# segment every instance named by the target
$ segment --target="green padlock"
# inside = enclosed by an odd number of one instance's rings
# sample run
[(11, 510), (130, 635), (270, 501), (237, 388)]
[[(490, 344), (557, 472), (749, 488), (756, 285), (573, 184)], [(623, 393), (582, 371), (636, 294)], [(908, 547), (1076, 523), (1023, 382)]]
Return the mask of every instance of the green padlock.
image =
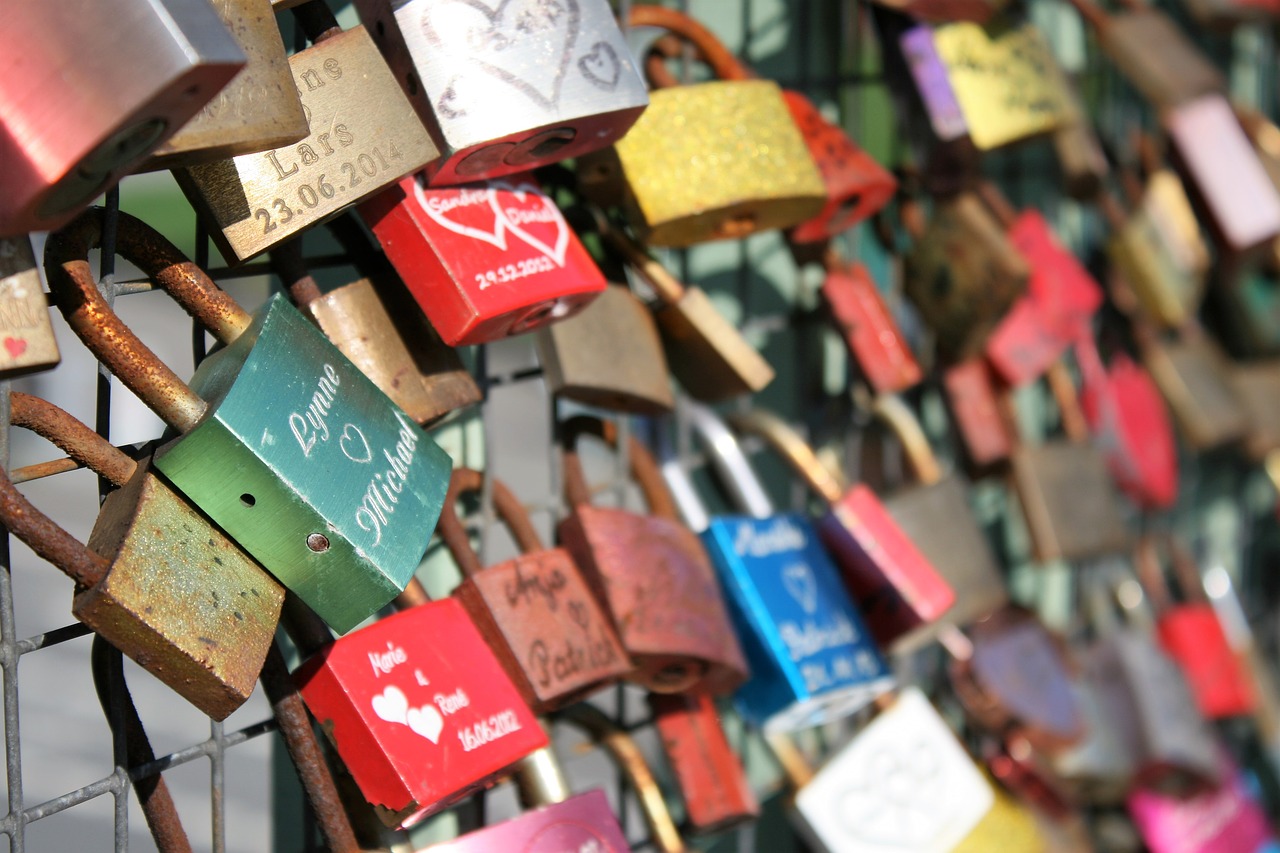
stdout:
[(103, 211), (94, 208), (48, 239), (45, 264), (54, 298), (73, 330), (108, 368), (181, 435), (156, 450), (155, 468), (337, 631), (345, 632), (378, 611), (407, 585), (422, 558), (447, 491), (451, 460), (403, 411), (398, 408), (279, 293), (251, 317), (163, 237), (130, 215), (119, 215), (117, 248), (226, 346), (200, 364), (188, 387), (119, 320), (97, 289), (86, 256), (100, 241)]

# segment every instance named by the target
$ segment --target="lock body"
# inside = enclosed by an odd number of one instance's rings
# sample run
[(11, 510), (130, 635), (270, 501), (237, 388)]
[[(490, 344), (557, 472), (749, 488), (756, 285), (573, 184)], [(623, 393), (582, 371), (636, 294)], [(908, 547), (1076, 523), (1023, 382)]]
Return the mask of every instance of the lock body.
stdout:
[(863, 265), (855, 264), (844, 270), (829, 271), (821, 287), (821, 295), (829, 308), (837, 328), (854, 357), (863, 375), (878, 393), (894, 393), (916, 385), (923, 379), (923, 374), (868, 270)]
[(1254, 851), (1264, 853), (1276, 849), (1277, 841), (1261, 805), (1248, 790), (1239, 770), (1224, 755), (1220, 757), (1222, 784), (1190, 797), (1171, 796), (1155, 790), (1138, 788), (1128, 798), (1128, 809), (1148, 849), (1154, 853), (1230, 853), (1234, 851)]
[(1141, 730), (1128, 691), (1123, 672), (1112, 654), (1107, 650), (1105, 640), (1082, 649), (1078, 657), (1079, 673), (1072, 683), (1075, 699), (1085, 722), (1085, 735), (1079, 743), (1052, 756), (1052, 770), (1076, 799), (1090, 803), (1116, 805), (1123, 802), (1133, 782), (1140, 760)]
[(536, 337), (540, 361), (548, 387), (555, 395), (607, 409), (652, 415), (671, 411), (674, 406), (667, 363), (654, 319), (646, 307), (623, 285), (611, 284), (595, 300), (576, 316), (540, 329)]
[(1226, 92), (1226, 81), (1221, 72), (1209, 61), (1168, 16), (1152, 8), (1131, 10), (1112, 16), (1107, 26), (1099, 32), (1099, 43), (1103, 50), (1132, 85), (1158, 110), (1175, 108), (1202, 95)]
[(558, 548), (525, 554), (467, 576), (455, 592), (530, 707), (539, 714), (567, 705), (623, 676), (632, 668), (607, 613), (595, 598), (567, 551)]
[(416, 422), (426, 425), (450, 413), (481, 401), (480, 389), (453, 349), (445, 345), (399, 284), (391, 281), (377, 290), (369, 279), (361, 279), (326, 293), (301, 309), (355, 366)]
[(968, 460), (975, 468), (982, 468), (1008, 458), (1013, 453), (1013, 441), (1000, 411), (991, 369), (983, 358), (971, 358), (948, 368), (943, 372), (943, 384), (949, 409), (961, 439)]
[(361, 205), (361, 212), (412, 295), (447, 345), (454, 346), (483, 343), (532, 330), (574, 314), (606, 289), (606, 280), (552, 200), (545, 195), (529, 175), (458, 187), (428, 188), (421, 174), (405, 177), (397, 186)]
[(1180, 328), (1196, 309), (1203, 294), (1203, 281), (1181, 265), (1165, 239), (1164, 232), (1149, 212), (1139, 209), (1112, 238), (1108, 247), (1109, 254), (1145, 309), (1156, 321), (1169, 328)]
[(228, 263), (235, 264), (266, 251), (435, 159), (439, 154), (364, 29), (359, 27), (331, 36), (315, 46), (289, 57), (290, 69), (312, 132), (297, 144), (177, 170), (174, 176), (193, 206), (209, 224), (211, 236)]
[(144, 461), (124, 487), (108, 494), (88, 542), (89, 549), (113, 561), (107, 577), (93, 587), (76, 589), (72, 614), (214, 719), (222, 720), (247, 700), (252, 693), (275, 632), (284, 597), (284, 588), (149, 469)]
[(580, 505), (558, 527), (559, 538), (586, 576), (597, 598), (609, 609), (624, 647), (636, 668), (629, 678), (661, 693), (694, 687), (696, 692), (727, 694), (741, 685), (749, 671), (712, 567), (695, 533), (672, 519), (641, 515), (621, 509)]
[(1083, 559), (1125, 551), (1129, 539), (1105, 460), (1097, 449), (1090, 444), (1055, 441), (1038, 446), (1017, 448), (1012, 458), (1014, 483), (1030, 529), (1034, 553), (1039, 561)]
[(432, 186), (464, 183), (521, 172), (608, 146), (625, 134), (649, 104), (645, 88), (607, 0), (581, 0), (567, 4), (501, 5), (494, 10), (455, 0), (357, 0), (357, 9), (443, 155), (426, 169)]
[(776, 375), (770, 365), (717, 310), (704, 291), (696, 287), (687, 287), (677, 302), (663, 305), (653, 312), (672, 373), (691, 397), (706, 402), (715, 402), (755, 392), (768, 385)]
[(49, 315), (49, 311), (29, 237), (22, 235), (14, 238), (0, 238), (0, 334), (3, 346), (0, 350), (0, 376), (18, 376), (54, 367), (60, 362), (60, 356)]
[(649, 108), (613, 149), (583, 158), (580, 167), (591, 180), (607, 184), (621, 178), (626, 181), (626, 209), (643, 242), (655, 246), (686, 246), (719, 239), (740, 238), (756, 231), (791, 227), (819, 215), (827, 199), (824, 183), (775, 83), (758, 81), (716, 81), (653, 91)]
[(841, 569), (843, 577), (866, 617), (868, 627), (878, 643), (887, 647), (903, 642), (919, 642), (918, 634), (927, 634), (952, 606), (957, 594), (888, 512), (873, 491), (861, 484), (847, 491), (818, 524), (821, 538)]
[(947, 66), (943, 61), (934, 40), (934, 29), (924, 26), (914, 26), (899, 35), (899, 44), (913, 81), (929, 119), (934, 135), (942, 143), (953, 142), (968, 136), (969, 128), (949, 76)]
[[(6, 81), (0, 107), (0, 122), (8, 131), (0, 139), (0, 162), (5, 163), (5, 199), (0, 205), (0, 237), (61, 227), (193, 116), (244, 66), (245, 56), (207, 3), (184, 0), (118, 0), (81, 6), (59, 3), (20, 3), (7, 10), (0, 75)], [(105, 43), (116, 47), (112, 52), (100, 50)]]
[(441, 509), (452, 465), (447, 455), (278, 293), (257, 313), (251, 325), (225, 349), (205, 360), (192, 378), (191, 387), (211, 408), (196, 427), (159, 450), (155, 463), (158, 470), (336, 630), (347, 631), (382, 607), (408, 583), (419, 563)]
[(325, 729), (360, 790), (389, 826), (406, 827), (476, 791), (528, 753), (547, 745), (547, 737), (458, 602), (448, 599), (407, 609), (342, 638), (303, 664), (294, 676), (307, 707)]
[(1156, 623), (1159, 641), (1166, 652), (1181, 668), (1202, 714), (1210, 720), (1253, 713), (1257, 701), (1242, 662), (1230, 645), (1212, 604), (1191, 602), (1174, 606), (1161, 615)]
[(892, 686), (892, 676), (861, 618), (841, 585), (838, 572), (823, 551), (816, 531), (801, 514), (787, 514), (764, 519), (741, 517), (714, 517), (703, 537), (719, 574), (734, 622), (748, 655), (752, 677), (737, 693), (738, 704), (747, 720), (772, 731), (784, 731), (812, 726), (852, 714)]
[(870, 722), (852, 741), (838, 751), (796, 795), (795, 803), (804, 835), (817, 841), (814, 849), (882, 853), (904, 849), (947, 851), (964, 839), (990, 810), (994, 801), (990, 786), (936, 710), (916, 687), (904, 688), (893, 705)]
[(1278, 408), (1277, 393), (1280, 389), (1280, 370), (1273, 360), (1233, 364), (1231, 371), (1231, 381), (1237, 397), (1246, 412), (1249, 426), (1243, 442), (1245, 452), (1254, 462), (1264, 462), (1269, 453), (1280, 446), (1280, 422)]
[(568, 851), (598, 853), (627, 853), (631, 849), (602, 789), (597, 788), (563, 801), (531, 810), (509, 820), (479, 829), (456, 839), (431, 846), (432, 853), (489, 853), (496, 850), (517, 850), (521, 853), (564, 853)]
[(1223, 445), (1241, 438), (1246, 434), (1249, 424), (1248, 415), (1231, 384), (1225, 358), (1210, 341), (1202, 337), (1187, 338), (1181, 340), (1160, 342), (1147, 347), (1143, 353), (1143, 361), (1164, 397), (1184, 437), (1193, 448), (1202, 450)]
[(222, 0), (212, 6), (248, 60), (244, 69), (189, 121), (152, 153), (142, 165), (142, 170), (170, 168), (268, 150), (299, 141), (308, 135), (308, 124), (292, 79), (279, 27), (269, 0)]

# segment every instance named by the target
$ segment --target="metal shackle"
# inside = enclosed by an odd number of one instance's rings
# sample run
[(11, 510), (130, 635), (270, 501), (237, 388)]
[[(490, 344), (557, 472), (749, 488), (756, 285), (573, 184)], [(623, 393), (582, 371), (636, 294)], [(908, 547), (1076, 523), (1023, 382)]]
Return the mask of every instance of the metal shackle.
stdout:
[[(570, 507), (590, 503), (591, 492), (581, 460), (578, 455), (577, 444), (580, 437), (588, 435), (596, 437), (616, 450), (618, 446), (617, 430), (614, 423), (580, 414), (562, 423), (559, 430), (565, 480), (565, 498)], [(665, 486), (654, 457), (642, 443), (632, 437), (628, 445), (628, 456), (631, 477), (641, 489), (650, 513), (654, 516), (676, 520), (678, 516), (671, 494)]]
[[(484, 484), (484, 473), (468, 468), (458, 468), (453, 471), (441, 515), (435, 529), (465, 576), (474, 576), (483, 569), (478, 555), (472, 546), (456, 508), (457, 501), (467, 493), (480, 492)], [(521, 552), (526, 554), (545, 550), (545, 546), (538, 535), (527, 513), (513, 492), (502, 482), (493, 477), (491, 483), (493, 504), (498, 517), (508, 528)]]

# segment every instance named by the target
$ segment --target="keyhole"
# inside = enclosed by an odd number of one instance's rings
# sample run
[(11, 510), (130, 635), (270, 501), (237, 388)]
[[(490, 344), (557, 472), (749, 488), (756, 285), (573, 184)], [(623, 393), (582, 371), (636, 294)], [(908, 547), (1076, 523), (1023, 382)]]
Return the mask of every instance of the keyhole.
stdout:
[(253, 508), (256, 504), (256, 499), (251, 493), (245, 493), (240, 496), (240, 500), (243, 506)]

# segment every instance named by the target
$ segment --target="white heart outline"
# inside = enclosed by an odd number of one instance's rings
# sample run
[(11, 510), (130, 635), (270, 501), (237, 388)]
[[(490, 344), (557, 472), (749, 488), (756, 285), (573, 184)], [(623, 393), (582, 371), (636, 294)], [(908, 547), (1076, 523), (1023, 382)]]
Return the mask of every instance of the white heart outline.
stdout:
[[(339, 446), (342, 453), (351, 461), (358, 464), (371, 464), (373, 456), (372, 451), (367, 438), (359, 427), (352, 423), (348, 422), (340, 435)], [(348, 448), (349, 433), (354, 432), (363, 445), (365, 453), (364, 458), (356, 458)]]
[(804, 611), (810, 615), (816, 613), (818, 596), (817, 581), (809, 564), (796, 562), (786, 565), (781, 573), (784, 586), (796, 602), (800, 604)]
[(372, 711), (382, 720), (407, 726), (408, 701), (403, 691), (393, 685), (388, 685), (382, 693), (376, 694), (371, 698)]
[(481, 189), (462, 187), (457, 191), (480, 192), (487, 194), (490, 207), (496, 214), (494, 231), (490, 232), (457, 223), (449, 219), (442, 213), (436, 212), (429, 206), (423, 183), (424, 175), (420, 173), (413, 182), (415, 198), (423, 212), (440, 226), (457, 234), (479, 240), (494, 246), (503, 251), (507, 251), (508, 247), (505, 235), (507, 224), (505, 217), (494, 206), (494, 191), (492, 187)]
[[(516, 185), (500, 180), (494, 180), (489, 182), (491, 189), (490, 204), (498, 219), (509, 231), (556, 263), (558, 267), (563, 268), (570, 235), (570, 230), (558, 206), (535, 184), (524, 182)], [(532, 193), (541, 199), (545, 207), (553, 212), (558, 228), (558, 233), (555, 248), (550, 247), (517, 224), (510, 221), (501, 207), (496, 193), (499, 189), (507, 191), (516, 197), (517, 201), (523, 202), (527, 194)]]

